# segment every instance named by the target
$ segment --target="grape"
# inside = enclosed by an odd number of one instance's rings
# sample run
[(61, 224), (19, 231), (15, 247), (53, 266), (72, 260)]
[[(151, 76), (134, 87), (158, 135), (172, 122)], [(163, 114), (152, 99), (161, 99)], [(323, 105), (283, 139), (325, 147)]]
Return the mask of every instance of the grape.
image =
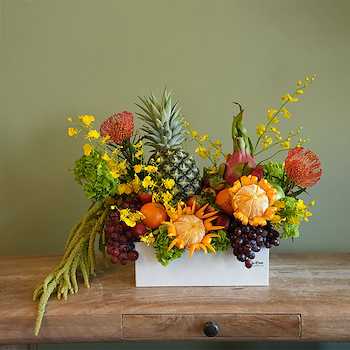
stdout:
[(227, 233), (233, 249), (233, 255), (236, 256), (237, 260), (245, 263), (246, 268), (250, 268), (254, 265), (252, 261), (263, 246), (270, 248), (273, 246), (277, 246), (280, 244), (278, 231), (274, 229), (269, 221), (265, 226), (251, 226), (250, 224), (244, 225), (237, 219), (232, 216)]
[(133, 250), (132, 250), (128, 252), (128, 260), (131, 261), (135, 261), (137, 260), (139, 255), (137, 251)]
[(110, 259), (110, 260), (112, 264), (116, 264), (120, 261), (118, 257), (116, 256), (112, 256)]
[[(104, 230), (106, 239), (106, 253), (111, 256), (110, 260), (112, 264), (116, 264), (120, 262), (121, 265), (126, 265), (130, 261), (136, 261), (139, 255), (138, 252), (134, 250), (135, 246), (133, 242), (138, 239), (131, 231), (132, 228), (124, 222), (120, 220), (120, 214), (118, 210), (116, 211), (112, 211), (109, 216), (109, 220), (106, 222)], [(141, 209), (142, 203), (138, 196), (131, 196), (124, 199), (118, 209), (130, 209), (130, 211), (134, 212)]]
[(246, 268), (250, 269), (251, 268), (253, 264), (251, 260), (247, 259), (246, 261), (245, 259), (245, 264)]

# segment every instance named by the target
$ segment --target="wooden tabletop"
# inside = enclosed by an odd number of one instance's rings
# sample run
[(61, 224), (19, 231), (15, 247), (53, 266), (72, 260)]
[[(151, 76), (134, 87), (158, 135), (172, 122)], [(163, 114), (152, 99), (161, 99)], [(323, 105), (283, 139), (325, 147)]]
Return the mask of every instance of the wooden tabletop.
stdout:
[[(39, 335), (34, 335), (35, 321), (38, 303), (32, 301), (33, 290), (60, 261), (61, 256), (0, 256), (0, 344), (90, 342), (195, 340), (222, 341), (315, 341), (319, 342), (330, 341), (350, 342), (350, 254), (270, 254), (270, 285), (266, 287), (186, 287), (136, 288), (134, 278), (134, 265), (103, 267), (100, 259), (100, 267), (106, 271), (97, 277), (90, 280), (91, 288), (87, 289), (81, 282), (78, 294), (69, 295), (67, 301), (59, 301), (53, 296), (48, 303)], [(205, 335), (202, 330), (208, 321), (216, 323), (219, 329), (218, 335), (212, 338)]]

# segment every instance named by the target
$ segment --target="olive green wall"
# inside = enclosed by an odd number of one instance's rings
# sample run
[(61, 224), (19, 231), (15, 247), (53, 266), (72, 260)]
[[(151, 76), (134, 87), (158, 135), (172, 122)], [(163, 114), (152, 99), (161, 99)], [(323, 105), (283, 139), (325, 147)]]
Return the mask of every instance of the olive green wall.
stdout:
[[(184, 113), (192, 128), (224, 142), (225, 153), (232, 150), (230, 134), (232, 115), (238, 112), (232, 101), (240, 102), (245, 109), (244, 123), (253, 139), (256, 126), (264, 122), (267, 110), (279, 107), (281, 95), (294, 91), (296, 82), (317, 73), (316, 81), (291, 108), (292, 118), (279, 123), (278, 128), (286, 133), (303, 125), (302, 137), (312, 139), (307, 146), (319, 155), (323, 170), (322, 180), (304, 196), (305, 201), (317, 201), (310, 222), (301, 224), (301, 235), (295, 242), (285, 241), (273, 252), (350, 252), (350, 236), (348, 226), (349, 122), (347, 101), (349, 93), (349, 67), (350, 1), (180, 1), (44, 0), (1, 0), (0, 91), (1, 128), (0, 229), (0, 254), (61, 254), (70, 228), (83, 214), (89, 202), (71, 173), (66, 171), (82, 153), (83, 139), (69, 138), (67, 116), (74, 118), (82, 114), (94, 115), (98, 125), (110, 115), (126, 110), (137, 113), (137, 95), (147, 95), (151, 89), (159, 96), (166, 85), (173, 90), (173, 100), (182, 100)], [(189, 143), (186, 148), (192, 153), (196, 145)], [(198, 158), (201, 168), (205, 163)]]

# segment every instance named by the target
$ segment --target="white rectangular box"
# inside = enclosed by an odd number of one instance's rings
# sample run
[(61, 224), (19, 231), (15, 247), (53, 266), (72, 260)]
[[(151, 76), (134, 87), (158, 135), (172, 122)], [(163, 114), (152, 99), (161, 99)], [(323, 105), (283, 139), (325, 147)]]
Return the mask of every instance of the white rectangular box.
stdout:
[(152, 245), (148, 246), (145, 243), (137, 242), (135, 249), (139, 252), (139, 257), (135, 264), (135, 271), (136, 287), (186, 286), (268, 286), (269, 282), (269, 250), (263, 247), (260, 252), (256, 253), (252, 268), (247, 269), (244, 263), (238, 261), (232, 252), (231, 246), (226, 252), (208, 253), (206, 256), (203, 250), (194, 253), (191, 260), (189, 257), (189, 251), (187, 250), (183, 253), (182, 257), (171, 261), (166, 267), (159, 263), (155, 254), (155, 250)]

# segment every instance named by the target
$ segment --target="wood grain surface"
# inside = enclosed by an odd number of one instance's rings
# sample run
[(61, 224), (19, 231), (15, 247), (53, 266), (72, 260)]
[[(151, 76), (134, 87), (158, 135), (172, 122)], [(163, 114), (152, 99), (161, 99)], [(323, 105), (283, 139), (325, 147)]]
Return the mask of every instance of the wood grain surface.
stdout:
[[(160, 287), (136, 288), (134, 278), (134, 265), (104, 267), (100, 258), (98, 263), (105, 272), (90, 280), (91, 288), (87, 289), (80, 280), (80, 288), (77, 294), (69, 295), (67, 301), (58, 301), (53, 295), (48, 303), (39, 335), (34, 336), (34, 329), (38, 303), (31, 300), (34, 287), (45, 278), (47, 274), (59, 264), (61, 256), (0, 256), (0, 344), (60, 343), (65, 342), (94, 342), (175, 340), (242, 341), (252, 340), (315, 341), (335, 341), (350, 342), (350, 254), (270, 254), (270, 285), (266, 287)], [(209, 321), (214, 321), (219, 327), (218, 337), (210, 338), (203, 335), (204, 324)]]

